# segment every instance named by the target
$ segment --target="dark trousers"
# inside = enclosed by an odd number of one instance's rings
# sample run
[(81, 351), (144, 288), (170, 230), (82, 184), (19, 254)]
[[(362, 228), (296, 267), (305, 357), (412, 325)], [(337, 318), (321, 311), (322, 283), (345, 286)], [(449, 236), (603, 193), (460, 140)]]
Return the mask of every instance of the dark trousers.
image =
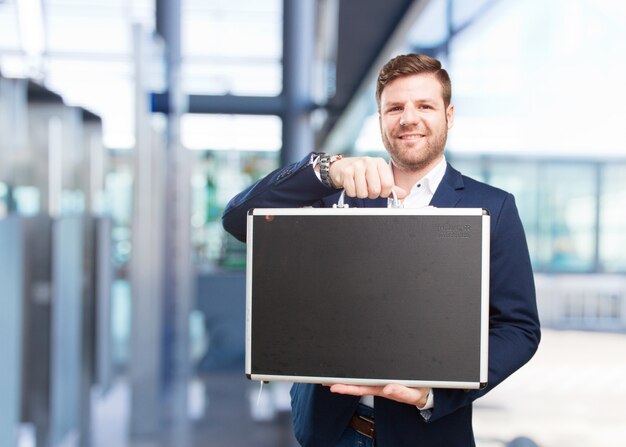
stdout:
[[(373, 439), (358, 432), (352, 427), (348, 426), (342, 435), (335, 447), (375, 447), (375, 443)], [(356, 413), (364, 417), (373, 418), (373, 409), (360, 403)]]

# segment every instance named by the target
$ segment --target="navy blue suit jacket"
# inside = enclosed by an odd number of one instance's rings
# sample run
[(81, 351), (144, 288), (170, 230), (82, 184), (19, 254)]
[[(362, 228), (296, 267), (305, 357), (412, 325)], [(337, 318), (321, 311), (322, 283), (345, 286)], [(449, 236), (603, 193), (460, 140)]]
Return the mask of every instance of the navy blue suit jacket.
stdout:
[[(435, 389), (434, 394), (434, 408), (427, 422), (416, 407), (382, 398), (375, 397), (376, 442), (378, 447), (430, 447), (453, 446), (466, 447), (475, 445), (472, 427), (472, 402), (492, 389), (529, 360), (537, 349), (541, 337), (536, 305), (533, 275), (525, 236), (513, 196), (506, 192), (464, 176), (448, 165), (443, 179), (430, 204), (437, 207), (478, 207), (488, 209), (491, 217), (489, 352), (488, 386), (481, 390)], [(240, 240), (246, 241), (246, 214), (249, 209), (263, 207), (296, 207), (305, 206), (326, 207), (336, 203), (340, 192), (324, 186), (318, 179), (310, 165), (308, 156), (299, 162), (275, 171), (233, 198), (223, 214), (223, 227)], [(311, 384), (294, 384), (291, 391), (294, 431), (299, 442), (306, 447), (333, 447), (345, 429), (359, 401), (359, 397), (332, 394), (327, 387)], [(370, 199), (346, 198), (351, 207), (387, 207), (387, 199)]]

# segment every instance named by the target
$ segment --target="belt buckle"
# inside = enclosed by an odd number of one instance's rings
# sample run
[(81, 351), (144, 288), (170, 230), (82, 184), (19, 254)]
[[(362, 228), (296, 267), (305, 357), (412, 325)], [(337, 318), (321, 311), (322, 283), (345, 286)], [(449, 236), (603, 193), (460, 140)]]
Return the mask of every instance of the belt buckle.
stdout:
[(375, 431), (375, 426), (374, 419), (365, 416), (359, 415), (357, 413), (356, 417), (367, 423), (368, 423), (369, 433), (361, 431), (359, 428), (355, 428), (356, 431), (361, 434), (371, 439), (374, 439)]

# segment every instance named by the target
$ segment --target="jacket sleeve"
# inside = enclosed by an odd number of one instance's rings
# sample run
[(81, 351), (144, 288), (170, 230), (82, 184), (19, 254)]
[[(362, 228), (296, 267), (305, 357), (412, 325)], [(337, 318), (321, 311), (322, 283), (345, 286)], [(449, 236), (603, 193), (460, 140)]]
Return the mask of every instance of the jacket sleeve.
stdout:
[(499, 213), (490, 215), (495, 221), (492, 225), (490, 269), (489, 366), (487, 387), (481, 390), (473, 390), (435, 389), (434, 394), (434, 406), (429, 422), (433, 422), (467, 405), (488, 392), (527, 362), (537, 350), (540, 339), (540, 329), (535, 294), (534, 279), (525, 236), (513, 196), (507, 193)]
[(247, 211), (254, 208), (283, 208), (311, 206), (317, 207), (322, 206), (322, 199), (327, 196), (336, 194), (337, 190), (327, 187), (320, 182), (311, 165), (312, 153), (297, 162), (276, 170), (243, 191), (230, 200), (226, 207), (222, 217), (222, 223), (225, 230), (244, 243), (246, 238)]

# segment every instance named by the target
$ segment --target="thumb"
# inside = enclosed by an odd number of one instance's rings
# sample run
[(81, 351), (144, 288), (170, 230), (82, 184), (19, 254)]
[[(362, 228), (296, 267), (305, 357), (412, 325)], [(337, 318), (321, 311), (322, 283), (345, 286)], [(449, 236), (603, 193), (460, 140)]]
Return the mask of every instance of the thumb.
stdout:
[[(396, 194), (399, 200), (403, 199), (408, 196), (408, 191), (396, 185), (394, 185), (392, 189)], [(391, 194), (390, 197), (392, 196)]]

